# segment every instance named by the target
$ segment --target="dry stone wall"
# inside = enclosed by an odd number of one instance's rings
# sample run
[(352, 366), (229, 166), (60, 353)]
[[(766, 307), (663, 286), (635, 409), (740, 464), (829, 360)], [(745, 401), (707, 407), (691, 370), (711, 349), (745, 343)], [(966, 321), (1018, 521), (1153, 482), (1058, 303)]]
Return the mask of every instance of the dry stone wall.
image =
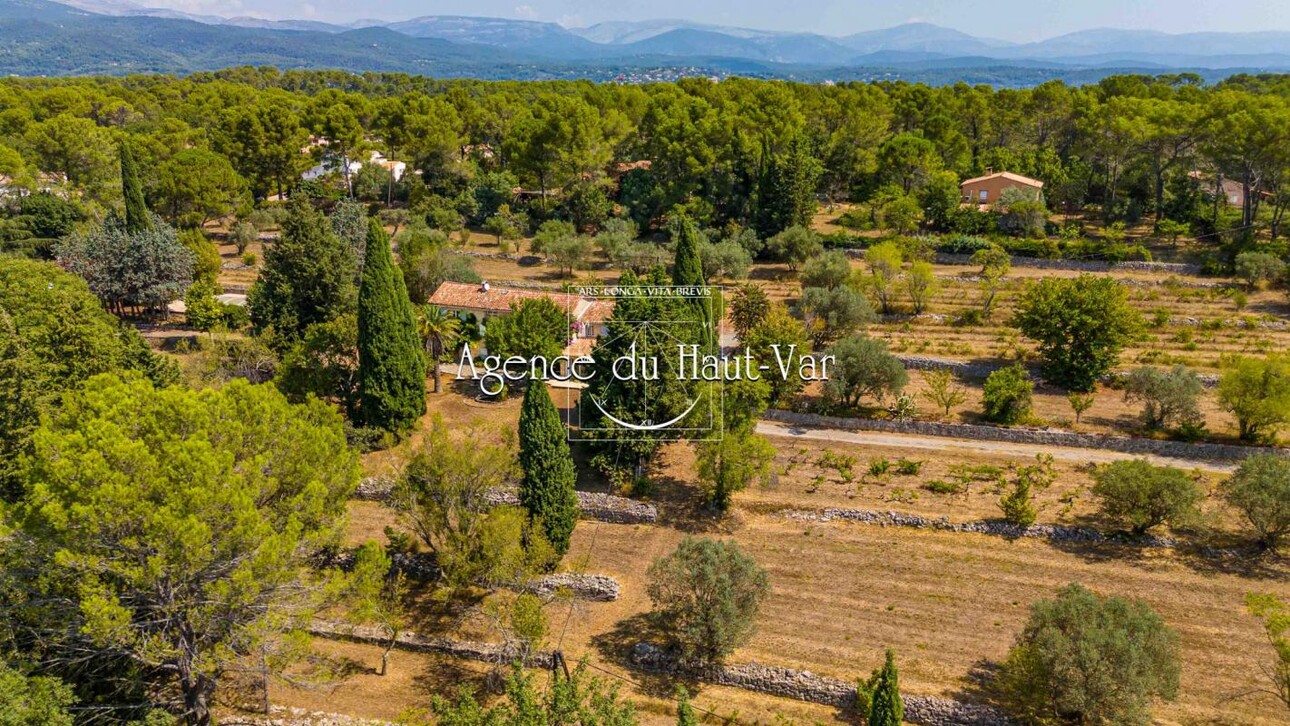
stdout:
[(271, 706), (269, 715), (261, 716), (242, 715), (222, 716), (218, 721), (221, 726), (396, 726), (393, 722), (363, 719), (340, 714), (310, 711), (293, 707)]
[[(905, 355), (894, 355), (907, 369), (924, 371), (935, 370), (950, 370), (960, 377), (967, 378), (984, 378), (1005, 365), (1000, 363), (978, 362), (971, 362), (927, 356)], [(1217, 386), (1219, 379), (1218, 375), (1201, 373), (1196, 375), (1204, 387), (1211, 388)], [(1101, 381), (1108, 384), (1128, 372), (1120, 371), (1103, 376)], [(1032, 377), (1039, 379), (1037, 367), (1029, 366)]]
[(1108, 534), (1092, 528), (1047, 524), (1036, 524), (1026, 527), (1001, 520), (991, 520), (953, 523), (947, 517), (933, 518), (890, 511), (837, 508), (826, 508), (818, 511), (789, 510), (782, 515), (796, 521), (819, 522), (844, 521), (866, 524), (982, 534), (1007, 538), (1037, 538), (1054, 542), (1117, 543), (1147, 548), (1169, 548), (1178, 546), (1179, 540), (1167, 536), (1145, 535), (1133, 537)]
[(1151, 455), (1194, 460), (1240, 460), (1257, 453), (1271, 453), (1285, 455), (1288, 451), (1279, 448), (1253, 447), (1208, 443), (1194, 443), (1080, 433), (1060, 430), (1009, 428), (982, 425), (938, 422), (833, 417), (771, 409), (762, 416), (766, 420), (793, 425), (846, 430), (862, 430), (894, 433), (1071, 448), (1097, 449), (1140, 455)]
[[(519, 653), (503, 644), (428, 637), (410, 631), (399, 634), (395, 641), (395, 648), (408, 651), (439, 654), (452, 657), (491, 663), (511, 663), (519, 657)], [(388, 642), (388, 637), (378, 628), (363, 626), (352, 626), (334, 621), (316, 620), (310, 624), (310, 633), (320, 637), (349, 640), (357, 642), (383, 645)], [(529, 655), (529, 665), (539, 668), (550, 668), (553, 654), (549, 651), (535, 651)]]
[[(563, 591), (578, 599), (601, 602), (617, 600), (621, 593), (621, 585), (613, 578), (607, 575), (576, 573), (556, 573), (536, 578), (521, 585), (520, 589), (545, 596)], [(392, 567), (415, 581), (432, 581), (438, 579), (440, 572), (431, 553), (404, 553), (391, 554)], [(317, 563), (320, 567), (335, 567), (346, 570), (353, 566), (355, 550), (346, 550)]]
[[(1196, 275), (1200, 273), (1200, 266), (1194, 264), (1136, 261), (1129, 261), (1114, 263), (1103, 261), (1036, 258), (1016, 256), (1012, 258), (1012, 266), (1024, 268), (1092, 272), (1127, 271), (1162, 272), (1183, 275)], [(934, 256), (936, 264), (951, 265), (969, 265), (971, 256), (964, 254), (939, 253)], [(856, 256), (863, 256), (863, 250), (859, 250)]]
[[(750, 663), (720, 666), (700, 675), (703, 679), (715, 684), (840, 708), (855, 706), (857, 695), (855, 683), (788, 668)], [(924, 726), (1011, 726), (1012, 722), (998, 710), (987, 706), (963, 703), (950, 699), (912, 695), (903, 697), (905, 708), (905, 721)], [(664, 649), (650, 643), (639, 643), (633, 648), (632, 659), (637, 667), (657, 672), (679, 673), (680, 668)]]
[[(612, 523), (629, 524), (652, 524), (658, 520), (657, 506), (648, 503), (605, 493), (576, 491), (581, 514), (588, 518)], [(355, 499), (371, 501), (387, 501), (395, 483), (390, 478), (372, 477), (361, 480), (353, 495)], [(493, 506), (519, 504), (515, 489), (498, 488), (487, 492), (487, 500)]]

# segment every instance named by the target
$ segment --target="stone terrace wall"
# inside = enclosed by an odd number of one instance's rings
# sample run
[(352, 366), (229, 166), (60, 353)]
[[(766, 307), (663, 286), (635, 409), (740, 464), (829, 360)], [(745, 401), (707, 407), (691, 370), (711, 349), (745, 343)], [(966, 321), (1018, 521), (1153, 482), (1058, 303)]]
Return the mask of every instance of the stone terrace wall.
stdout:
[(261, 715), (257, 716), (247, 715), (221, 716), (218, 720), (219, 726), (397, 726), (393, 722), (358, 718), (340, 714), (310, 711), (293, 707), (271, 706), (269, 716)]
[[(1002, 363), (978, 362), (970, 362), (926, 356), (902, 355), (894, 355), (907, 369), (924, 371), (946, 369), (963, 378), (986, 378), (991, 373), (1006, 366)], [(1217, 387), (1219, 376), (1215, 374), (1197, 373), (1197, 377), (1205, 388)], [(1127, 375), (1128, 371), (1115, 371), (1101, 378), (1102, 383), (1109, 383), (1120, 376)], [(1030, 371), (1033, 378), (1040, 380), (1037, 366), (1026, 366)]]
[(1096, 449), (1143, 455), (1152, 455), (1185, 459), (1218, 460), (1240, 460), (1257, 453), (1287, 454), (1286, 450), (1263, 447), (1249, 447), (1209, 443), (1195, 443), (1079, 433), (1070, 431), (996, 427), (985, 425), (834, 417), (772, 409), (762, 416), (766, 420), (795, 425), (846, 430), (864, 430), (891, 433), (991, 441), (1059, 447)]
[[(516, 652), (502, 644), (428, 637), (412, 632), (403, 632), (396, 639), (395, 648), (408, 651), (439, 654), (459, 658), (494, 663), (508, 663), (519, 657)], [(386, 635), (378, 628), (362, 626), (354, 627), (334, 621), (316, 620), (311, 623), (309, 630), (312, 635), (328, 638), (349, 640), (357, 642), (384, 645), (387, 641)], [(539, 668), (550, 668), (552, 661), (552, 653), (548, 651), (536, 651), (530, 655), (529, 665)]]
[[(648, 503), (604, 493), (576, 491), (581, 514), (588, 518), (612, 523), (627, 524), (652, 524), (658, 520), (657, 506)], [(371, 477), (362, 480), (353, 494), (354, 499), (373, 501), (387, 501), (394, 484), (390, 478)], [(495, 489), (489, 491), (487, 497), (491, 505), (519, 505), (515, 489)]]
[[(1034, 257), (1012, 257), (1012, 266), (1017, 267), (1088, 272), (1128, 271), (1166, 272), (1183, 275), (1195, 275), (1200, 273), (1200, 267), (1194, 264), (1135, 261), (1128, 261), (1116, 263), (1102, 261), (1035, 258)], [(935, 263), (947, 265), (969, 265), (971, 255), (962, 254), (936, 253)], [(858, 254), (863, 255), (862, 249)]]
[[(857, 695), (855, 683), (787, 668), (750, 663), (718, 667), (703, 675), (703, 679), (715, 684), (841, 708), (854, 707)], [(905, 721), (924, 726), (1010, 726), (1012, 722), (996, 709), (986, 706), (963, 703), (949, 699), (912, 695), (903, 697), (905, 708)], [(678, 667), (664, 650), (650, 643), (639, 643), (633, 648), (632, 660), (638, 667), (658, 672), (678, 672)]]
[[(615, 579), (607, 575), (576, 573), (556, 573), (539, 577), (522, 584), (521, 589), (541, 595), (548, 595), (564, 590), (577, 599), (601, 602), (614, 601), (621, 595), (621, 586)], [(393, 568), (418, 581), (431, 581), (437, 579), (440, 573), (431, 553), (394, 553), (391, 558)], [(318, 564), (347, 570), (353, 566), (356, 551), (347, 549)]]
[[(1050, 524), (1034, 524), (1027, 527), (1001, 520), (990, 520), (955, 523), (946, 517), (932, 518), (890, 511), (838, 508), (826, 508), (818, 511), (794, 510), (785, 511), (781, 515), (797, 521), (820, 522), (844, 521), (864, 524), (983, 534), (1011, 539), (1020, 538), (1037, 538), (1054, 542), (1117, 543), (1146, 548), (1169, 548), (1178, 546), (1179, 540), (1170, 536), (1144, 535), (1136, 537), (1107, 534), (1093, 528)], [(1227, 553), (1215, 550), (1219, 555)]]

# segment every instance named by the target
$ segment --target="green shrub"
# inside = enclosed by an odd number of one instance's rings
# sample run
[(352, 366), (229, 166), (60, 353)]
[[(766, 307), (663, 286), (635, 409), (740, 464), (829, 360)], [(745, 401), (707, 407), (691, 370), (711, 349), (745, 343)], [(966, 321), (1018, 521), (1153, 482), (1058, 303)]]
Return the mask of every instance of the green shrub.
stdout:
[(1173, 527), (1193, 520), (1197, 513), (1197, 507), (1203, 496), (1192, 477), (1182, 470), (1172, 467), (1157, 467), (1144, 460), (1125, 460), (1111, 463), (1099, 468), (1094, 474), (1093, 494), (1101, 500), (1102, 512), (1109, 518), (1130, 528), (1133, 533), (1139, 535), (1154, 527), (1167, 522)]
[(908, 476), (918, 475), (924, 462), (911, 460), (902, 458), (896, 462), (897, 474)]
[(1026, 419), (1031, 411), (1033, 385), (1026, 370), (1017, 363), (1008, 367), (994, 371), (986, 379), (983, 389), (984, 416), (987, 420), (1005, 425), (1013, 425)]
[(958, 494), (966, 491), (966, 485), (962, 482), (954, 482), (937, 479), (928, 481), (923, 484), (923, 488), (934, 493), (941, 494)]
[(649, 568), (647, 592), (653, 605), (652, 616), (683, 662), (693, 665), (708, 666), (717, 664), (751, 637), (760, 603), (770, 591), (767, 573), (732, 542), (686, 537), (672, 554), (655, 561)]
[(1104, 599), (1075, 583), (1064, 588), (1055, 599), (1033, 603), (1028, 623), (1009, 654), (997, 682), (1009, 711), (1024, 722), (1039, 724), (1115, 724), (1119, 726), (1145, 726), (1151, 722), (1149, 708), (1152, 697), (1172, 701), (1179, 691), (1179, 637), (1145, 602), (1111, 597)]

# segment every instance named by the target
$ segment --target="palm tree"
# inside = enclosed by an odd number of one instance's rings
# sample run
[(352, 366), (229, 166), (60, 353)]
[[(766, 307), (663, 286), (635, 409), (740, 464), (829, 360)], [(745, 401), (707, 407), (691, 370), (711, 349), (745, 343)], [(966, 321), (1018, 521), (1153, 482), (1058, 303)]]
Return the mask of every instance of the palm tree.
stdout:
[(440, 364), (445, 352), (452, 348), (461, 337), (459, 320), (450, 313), (434, 305), (425, 304), (417, 308), (418, 331), (424, 341), (426, 355), (433, 364), (434, 386), (433, 393), (441, 393)]

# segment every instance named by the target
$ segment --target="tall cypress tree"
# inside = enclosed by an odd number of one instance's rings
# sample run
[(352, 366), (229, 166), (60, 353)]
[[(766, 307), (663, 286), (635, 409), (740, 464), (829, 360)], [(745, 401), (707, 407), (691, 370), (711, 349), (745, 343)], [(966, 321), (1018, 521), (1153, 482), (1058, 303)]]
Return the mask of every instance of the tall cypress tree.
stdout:
[(867, 720), (867, 726), (900, 726), (903, 721), (903, 702), (899, 693), (898, 674), (894, 661), (894, 652), (888, 648), (886, 652), (886, 661), (878, 676), (878, 680), (873, 693), (871, 705)]
[(373, 220), (369, 223), (366, 254), (358, 300), (358, 344), (359, 360), (358, 383), (359, 415), (365, 425), (393, 431), (406, 431), (425, 411), (425, 363), (411, 306), (400, 271), (393, 263), (388, 237), (378, 222)]
[(122, 142), (119, 147), (122, 188), (124, 198), (126, 226), (127, 230), (131, 232), (145, 231), (152, 227), (152, 221), (145, 202), (136, 162), (127, 143)]
[(678, 226), (673, 273), (673, 284), (679, 286), (701, 286), (705, 285), (699, 247), (699, 234), (692, 220), (684, 216), (679, 222)]
[[(687, 217), (683, 217), (679, 224), (673, 271), (673, 284), (677, 286), (688, 286), (701, 287), (706, 286), (699, 248), (700, 235), (693, 222)], [(713, 307), (720, 296), (719, 291), (714, 289), (709, 299), (692, 299), (697, 318), (705, 325), (704, 346), (711, 348), (715, 342)]]
[(530, 381), (523, 400), (519, 421), (519, 462), (523, 472), (518, 495), (520, 503), (533, 518), (540, 518), (546, 537), (559, 553), (566, 553), (577, 516), (578, 503), (574, 488), (576, 475), (573, 459), (565, 435), (564, 427), (543, 381), (534, 379)]

